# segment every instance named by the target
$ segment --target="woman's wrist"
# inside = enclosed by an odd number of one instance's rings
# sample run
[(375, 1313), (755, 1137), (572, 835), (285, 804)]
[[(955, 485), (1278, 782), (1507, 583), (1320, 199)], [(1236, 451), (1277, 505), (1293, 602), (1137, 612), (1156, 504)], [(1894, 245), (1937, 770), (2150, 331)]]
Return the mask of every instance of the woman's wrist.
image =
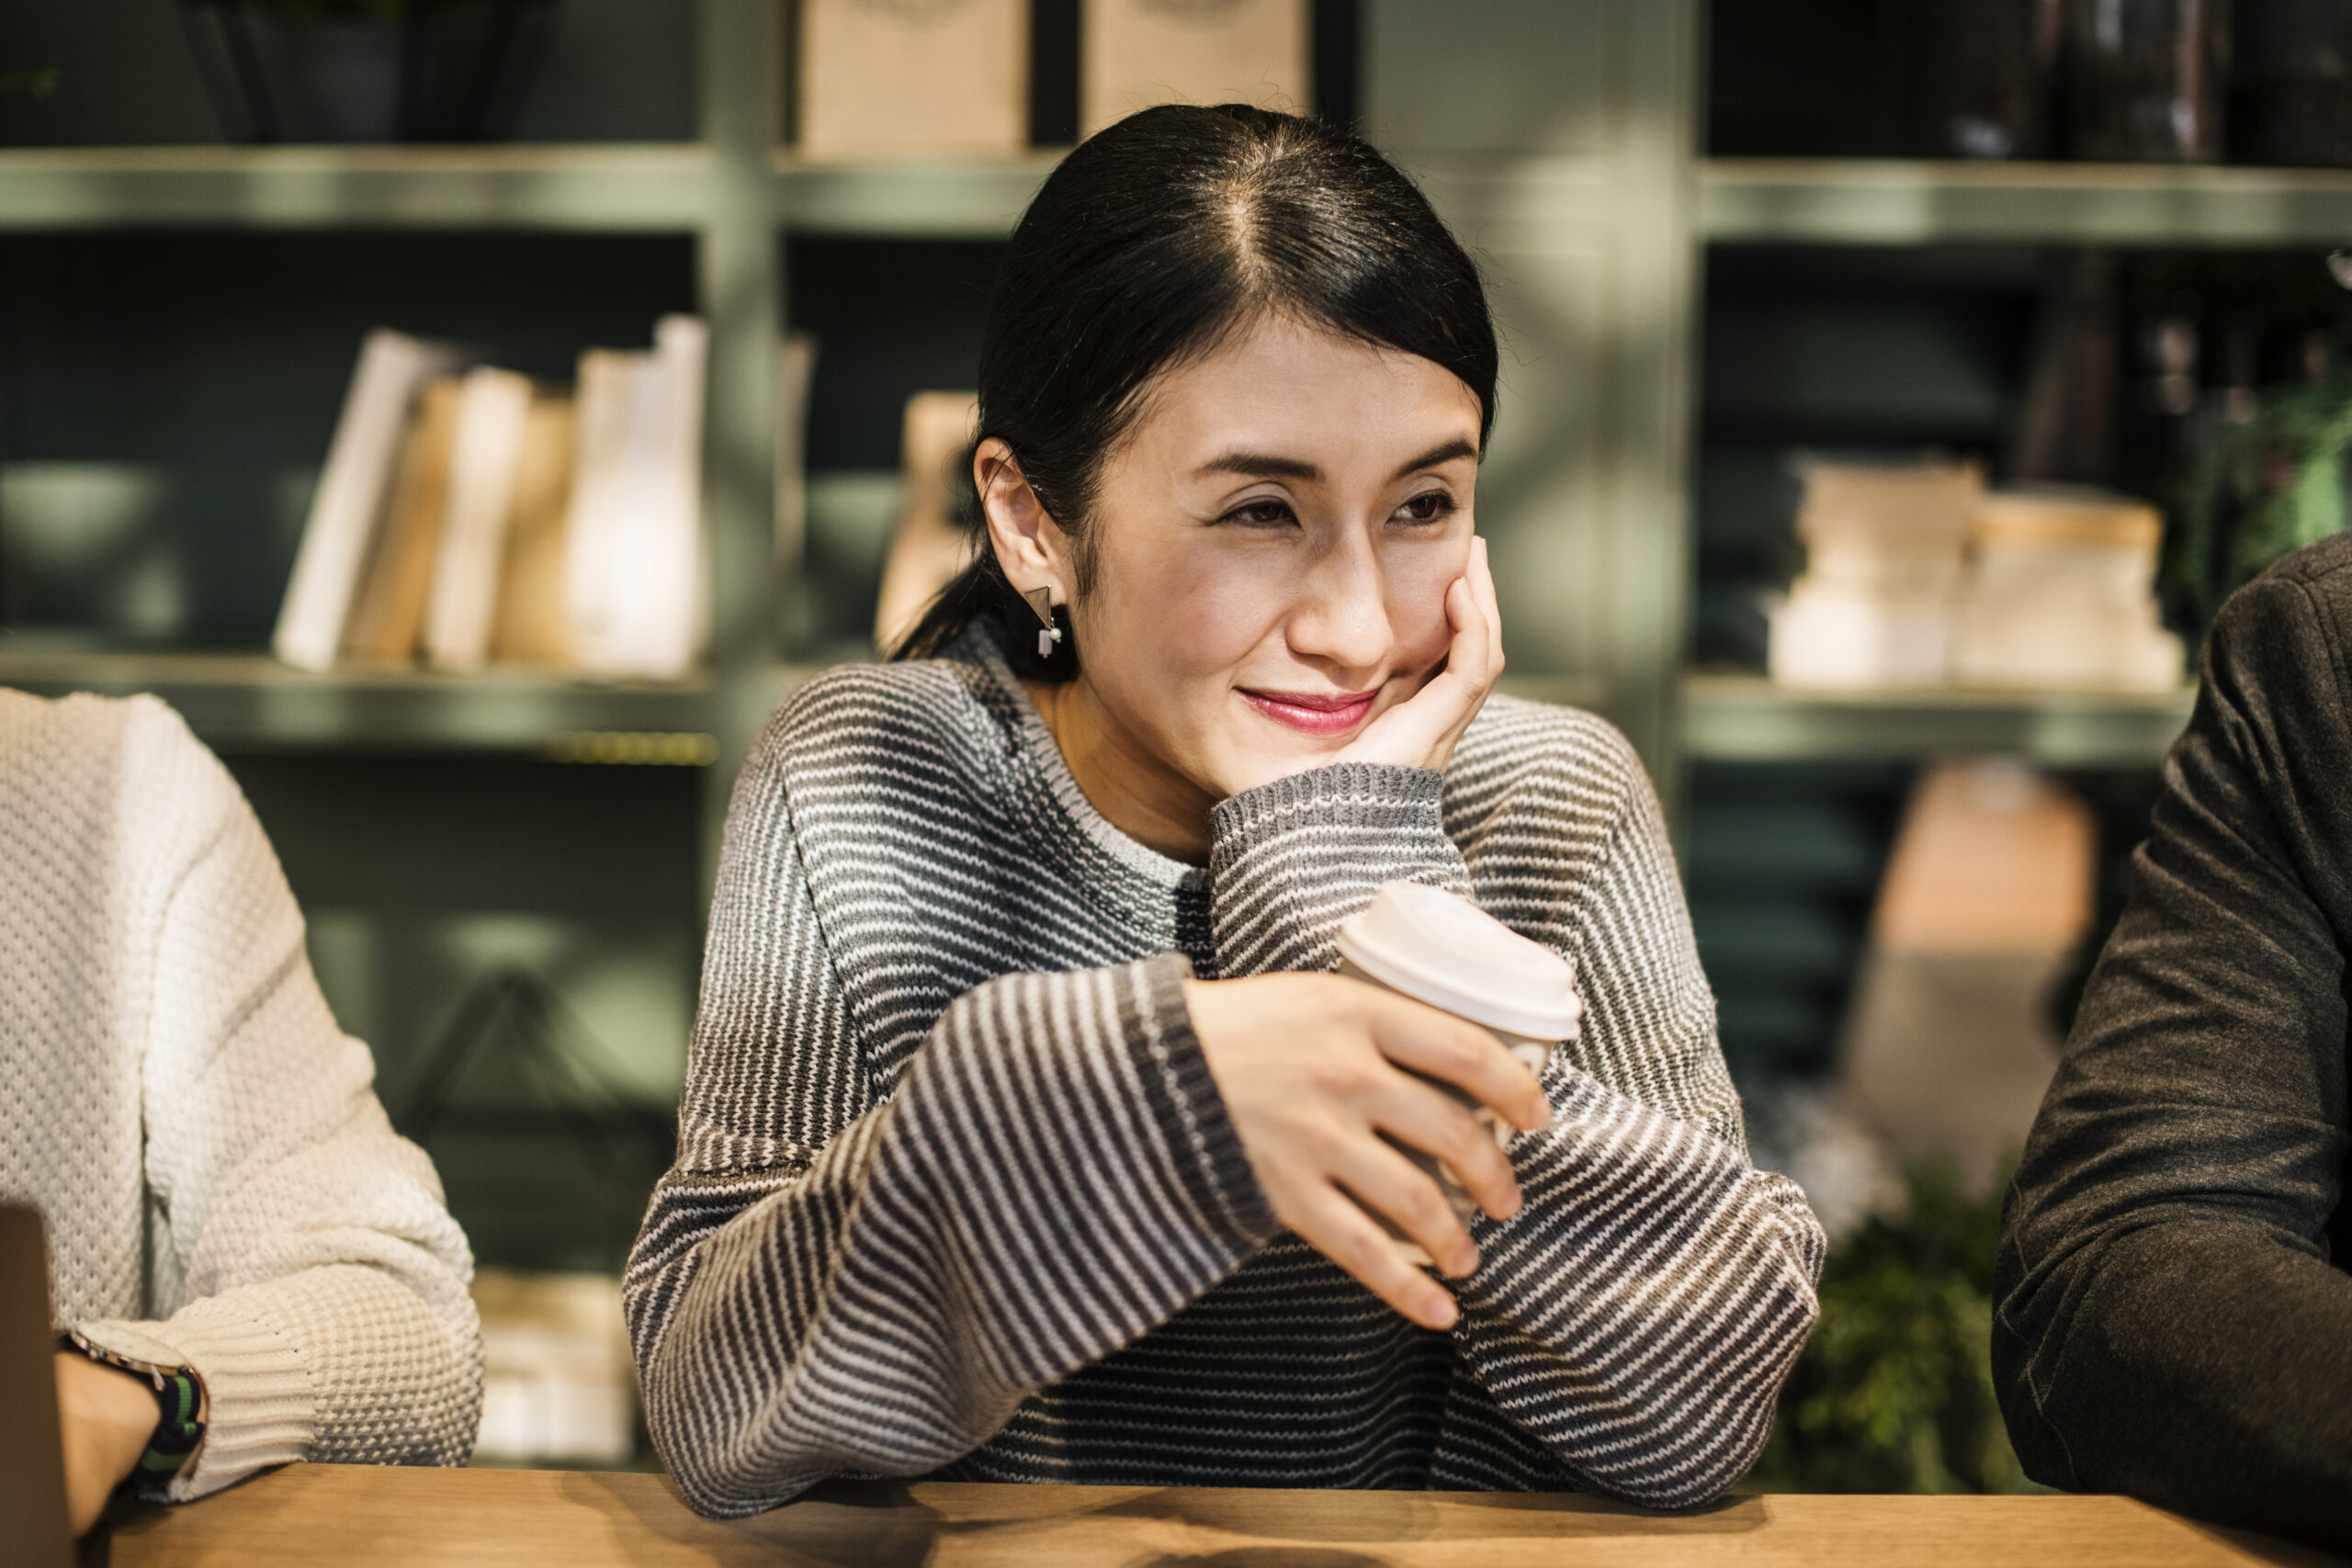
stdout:
[(90, 1359), (77, 1350), (60, 1350), (54, 1358), (62, 1446), (72, 1515), (76, 1535), (87, 1529), (116, 1488), (134, 1472), (157, 1427), (157, 1408), (153, 1391), (134, 1375)]

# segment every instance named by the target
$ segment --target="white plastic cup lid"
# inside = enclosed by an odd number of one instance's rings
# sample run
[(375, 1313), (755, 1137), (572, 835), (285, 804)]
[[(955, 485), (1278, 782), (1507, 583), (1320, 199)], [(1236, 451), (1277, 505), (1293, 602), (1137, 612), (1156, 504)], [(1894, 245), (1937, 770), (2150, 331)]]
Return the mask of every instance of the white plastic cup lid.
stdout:
[(1440, 888), (1402, 881), (1382, 885), (1369, 908), (1342, 925), (1336, 940), (1341, 955), (1362, 971), (1398, 991), (1494, 1031), (1552, 1043), (1576, 1038), (1583, 1009), (1572, 961), (1513, 931), (1468, 900)]

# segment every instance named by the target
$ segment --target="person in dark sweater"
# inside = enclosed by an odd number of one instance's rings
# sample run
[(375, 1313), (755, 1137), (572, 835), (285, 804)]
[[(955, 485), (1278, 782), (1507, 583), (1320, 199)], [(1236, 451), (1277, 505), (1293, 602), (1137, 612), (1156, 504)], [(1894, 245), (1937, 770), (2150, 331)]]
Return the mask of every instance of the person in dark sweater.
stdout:
[(2030, 1476), (2069, 1490), (2117, 1491), (2213, 1520), (2352, 1546), (2352, 1280), (2345, 1271), (2347, 1111), (2346, 957), (2352, 910), (2352, 534), (2295, 554), (2243, 590), (2223, 608), (2204, 651), (2202, 689), (2189, 728), (2168, 757), (2150, 838), (2136, 855), (2131, 901), (2099, 961), (2007, 1201), (1996, 1278), (1992, 1361), (2007, 1427)]

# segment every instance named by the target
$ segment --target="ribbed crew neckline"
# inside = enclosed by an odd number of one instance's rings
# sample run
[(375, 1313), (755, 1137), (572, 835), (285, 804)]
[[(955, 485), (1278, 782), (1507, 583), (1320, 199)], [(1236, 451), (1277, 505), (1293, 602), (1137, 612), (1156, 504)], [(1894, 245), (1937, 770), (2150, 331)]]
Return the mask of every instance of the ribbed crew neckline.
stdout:
[(1008, 805), (1046, 859), (1062, 858), (1074, 847), (1068, 837), (1051, 832), (1056, 824), (1144, 885), (1145, 897), (1136, 905), (1117, 897), (1107, 886), (1094, 889), (1123, 914), (1161, 926), (1170, 919), (1167, 900), (1186, 887), (1205, 887), (1208, 870), (1162, 854), (1121, 830), (1097, 809), (1078, 784), (1048, 725), (1005, 656), (1001, 632), (991, 620), (976, 619), (944, 652), (945, 657), (978, 668), (997, 701), (994, 717), (1003, 728), (1009, 746)]

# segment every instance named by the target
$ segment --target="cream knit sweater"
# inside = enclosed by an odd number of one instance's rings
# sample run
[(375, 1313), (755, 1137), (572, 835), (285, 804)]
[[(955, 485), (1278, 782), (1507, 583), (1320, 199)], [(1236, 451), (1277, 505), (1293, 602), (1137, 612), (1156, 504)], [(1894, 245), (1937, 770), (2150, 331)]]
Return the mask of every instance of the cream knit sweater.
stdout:
[(374, 1093), (368, 1050), (339, 1031), (307, 964), (302, 920), (260, 826), (228, 773), (169, 708), (153, 698), (43, 700), (0, 690), (0, 1194), (35, 1201), (47, 1214), (56, 1316), (119, 1351), (194, 1367), (209, 1394), (210, 1431), (167, 1494), (178, 1500), (211, 1492), (265, 1466), (300, 1459), (379, 1463), (462, 1463), (480, 1410), (480, 1352), (467, 1242), (447, 1212), (430, 1160), (393, 1133)]

